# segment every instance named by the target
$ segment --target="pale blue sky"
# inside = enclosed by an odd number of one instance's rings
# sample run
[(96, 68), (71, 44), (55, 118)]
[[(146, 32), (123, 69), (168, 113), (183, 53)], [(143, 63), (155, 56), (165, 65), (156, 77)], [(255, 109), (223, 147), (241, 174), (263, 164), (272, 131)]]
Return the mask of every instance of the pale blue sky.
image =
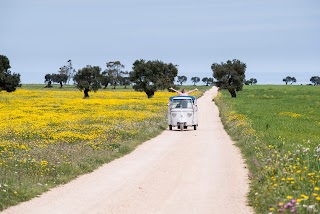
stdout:
[(187, 76), (189, 80), (194, 76), (202, 77), (212, 77), (211, 64), (223, 62), (229, 59), (238, 59), (247, 64), (246, 78), (257, 78), (259, 84), (283, 84), (282, 79), (287, 76), (295, 76), (298, 84), (308, 83), (311, 76), (320, 76), (320, 1), (316, 0), (174, 0), (21, 0), (0, 0), (0, 54), (5, 55), (9, 58), (11, 65), (11, 71), (21, 74), (22, 83), (43, 83), (45, 74), (58, 72), (59, 68), (71, 59), (76, 70), (88, 65), (100, 66), (102, 70), (106, 69), (106, 62), (117, 60), (121, 61), (125, 66), (125, 70), (131, 71), (133, 62), (138, 59), (155, 60), (160, 60), (166, 63), (178, 64), (179, 74)]

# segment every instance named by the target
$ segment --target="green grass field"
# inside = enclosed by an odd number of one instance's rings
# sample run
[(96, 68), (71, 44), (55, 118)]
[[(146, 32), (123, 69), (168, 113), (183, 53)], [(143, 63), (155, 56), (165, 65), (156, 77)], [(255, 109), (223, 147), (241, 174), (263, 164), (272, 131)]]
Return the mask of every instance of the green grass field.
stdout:
[(249, 195), (249, 204), (255, 208), (257, 213), (320, 213), (320, 105), (320, 87), (308, 86), (286, 86), (256, 85), (254, 86), (245, 86), (243, 91), (239, 92), (237, 98), (232, 98), (227, 91), (222, 91), (215, 100), (220, 110), (222, 119), (226, 129), (241, 149), (250, 170), (251, 188)]

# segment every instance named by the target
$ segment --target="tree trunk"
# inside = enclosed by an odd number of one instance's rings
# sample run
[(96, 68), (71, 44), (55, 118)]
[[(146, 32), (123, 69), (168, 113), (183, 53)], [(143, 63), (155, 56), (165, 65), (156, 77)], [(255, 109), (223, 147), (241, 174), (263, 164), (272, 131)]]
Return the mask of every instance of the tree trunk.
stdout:
[(228, 90), (231, 95), (232, 98), (236, 98), (236, 93), (235, 89), (231, 89), (229, 88)]
[(87, 88), (85, 88), (84, 91), (84, 99), (87, 98), (89, 98), (89, 95), (88, 92), (91, 91)]
[(60, 88), (64, 87), (63, 86), (62, 82), (58, 82), (60, 83)]
[(46, 88), (51, 88), (52, 86), (52, 82), (50, 81), (49, 80), (47, 86), (44, 87)]
[(154, 90), (150, 89), (151, 90), (145, 90), (146, 95), (147, 93), (148, 98), (149, 98), (153, 97), (154, 93)]

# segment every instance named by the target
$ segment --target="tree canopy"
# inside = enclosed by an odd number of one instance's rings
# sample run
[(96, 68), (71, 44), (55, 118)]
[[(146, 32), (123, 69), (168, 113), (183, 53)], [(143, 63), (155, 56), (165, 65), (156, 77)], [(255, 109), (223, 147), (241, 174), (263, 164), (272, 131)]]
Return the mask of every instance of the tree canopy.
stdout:
[(177, 82), (181, 85), (187, 81), (187, 77), (185, 76), (177, 76)]
[(285, 78), (283, 78), (283, 82), (287, 83), (286, 84), (286, 85), (291, 82), (291, 84), (296, 82), (297, 81), (295, 77), (288, 76)]
[(178, 73), (177, 65), (173, 65), (172, 63), (168, 63), (168, 64), (158, 60), (150, 61), (146, 61), (142, 59), (136, 60), (133, 64), (133, 71), (130, 72), (130, 82), (134, 83), (133, 88), (137, 91), (144, 91), (150, 99), (158, 89), (163, 90), (170, 87), (174, 86), (174, 79)]
[(99, 88), (101, 88), (101, 77), (102, 77), (101, 73), (101, 69), (99, 66), (95, 66), (87, 65), (87, 66), (83, 68), (78, 70), (78, 72), (74, 75), (73, 80), (76, 84), (76, 86), (80, 91), (84, 91), (84, 98), (88, 98), (89, 96), (89, 91), (94, 91), (94, 92), (98, 91)]
[(245, 80), (245, 85), (252, 85), (257, 83), (257, 79), (253, 78), (248, 79), (250, 80)]
[(194, 84), (195, 87), (196, 83), (200, 82), (200, 78), (198, 77), (192, 77), (191, 80)]
[(320, 77), (318, 76), (314, 76), (310, 78), (310, 80), (316, 87), (316, 85), (320, 85)]
[[(125, 66), (119, 61), (113, 61), (106, 63), (106, 65), (107, 69), (103, 72), (103, 75), (108, 77), (103, 78), (103, 85), (106, 85), (109, 83), (114, 86), (112, 87), (115, 89), (117, 84), (118, 84), (122, 81), (123, 75), (127, 72), (123, 71), (123, 70)], [(105, 84), (106, 82), (107, 84)]]
[(9, 69), (11, 68), (9, 59), (5, 56), (4, 55), (0, 55), (0, 91), (4, 90), (8, 92), (12, 92), (16, 90), (16, 88), (20, 86), (20, 74), (12, 73), (11, 72)]
[(53, 82), (58, 83), (60, 84), (60, 88), (64, 87), (63, 86), (63, 82), (64, 83), (66, 84), (69, 78), (68, 78), (67, 74), (62, 73), (56, 74), (52, 73), (54, 74), (46, 74), (45, 77), (45, 83), (47, 83), (47, 88), (51, 88), (52, 87), (51, 83)]
[(217, 63), (213, 63), (211, 67), (213, 74), (214, 78), (217, 80), (216, 85), (222, 89), (228, 89), (232, 97), (236, 97), (236, 91), (238, 91), (242, 90), (245, 77), (246, 65), (246, 64), (236, 59), (231, 60), (233, 61), (229, 60), (225, 63), (221, 62), (220, 64)]
[(211, 83), (212, 85), (214, 81), (213, 78), (209, 77), (211, 78), (205, 77), (203, 78), (202, 79), (202, 83), (203, 81), (206, 85), (207, 86), (211, 85)]
[[(75, 72), (75, 68), (74, 70), (72, 66), (72, 61), (70, 60), (68, 60), (66, 65), (63, 66), (59, 68), (59, 74), (62, 74), (59, 76), (54, 77), (57, 78), (58, 78), (56, 82), (60, 83), (60, 84), (62, 88), (62, 82), (66, 83), (70, 81), (73, 77), (76, 71)], [(67, 80), (64, 79), (67, 78)], [(59, 81), (60, 80), (62, 81)]]

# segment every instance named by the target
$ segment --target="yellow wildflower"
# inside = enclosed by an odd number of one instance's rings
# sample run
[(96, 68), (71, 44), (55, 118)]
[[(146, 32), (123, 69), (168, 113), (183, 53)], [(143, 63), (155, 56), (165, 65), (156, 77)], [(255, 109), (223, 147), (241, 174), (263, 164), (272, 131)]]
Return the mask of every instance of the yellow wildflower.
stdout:
[(48, 165), (48, 161), (44, 160), (41, 161), (41, 166), (45, 167), (46, 166)]

